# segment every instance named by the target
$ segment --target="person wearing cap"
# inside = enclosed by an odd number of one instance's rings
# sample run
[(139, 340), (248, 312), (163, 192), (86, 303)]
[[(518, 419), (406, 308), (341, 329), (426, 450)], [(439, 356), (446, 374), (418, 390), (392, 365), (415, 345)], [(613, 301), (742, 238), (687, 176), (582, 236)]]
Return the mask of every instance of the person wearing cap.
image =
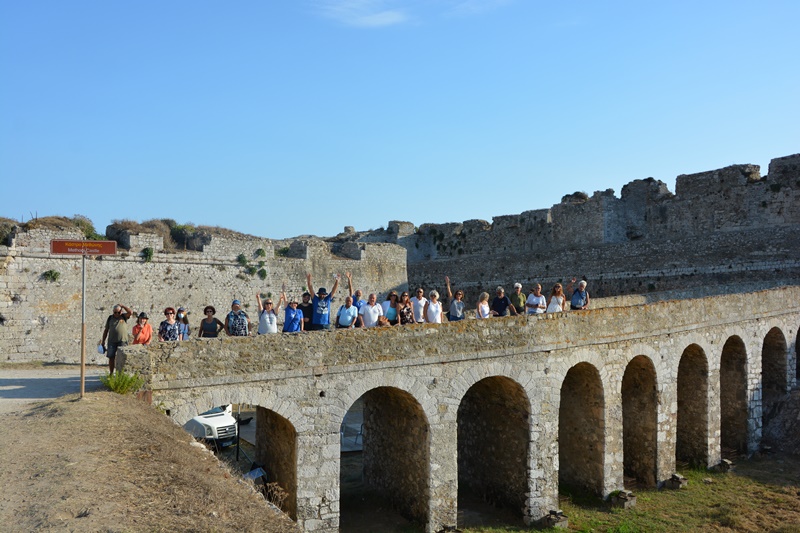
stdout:
[[(292, 298), (285, 309), (285, 317), (282, 331), (286, 333), (300, 332), (304, 332), (304, 316), (303, 312), (299, 307), (298, 302), (296, 298)], [(286, 301), (285, 291), (281, 293), (281, 301)]]
[(112, 309), (112, 314), (107, 319), (100, 344), (105, 347), (106, 340), (108, 340), (108, 345), (105, 352), (109, 362), (109, 374), (113, 374), (115, 367), (115, 360), (117, 347), (127, 345), (128, 339), (127, 320), (131, 317), (132, 313), (131, 309), (121, 304), (116, 304)]
[(138, 344), (149, 345), (152, 338), (152, 327), (149, 323), (149, 317), (144, 311), (138, 314), (137, 324), (133, 326), (132, 332), (134, 345)]
[(522, 292), (522, 285), (519, 283), (514, 283), (514, 291), (509, 295), (509, 299), (516, 312), (520, 314), (524, 313), (525, 308), (526, 296)]
[[(278, 316), (271, 298), (267, 297), (263, 303), (259, 292), (256, 293), (257, 304), (257, 308), (259, 312), (259, 323), (257, 333), (259, 335), (278, 332), (277, 325)], [(284, 300), (284, 296), (282, 294), (278, 304), (279, 309)]]
[(581, 280), (578, 284), (578, 288), (573, 291), (572, 288), (576, 280), (577, 279), (573, 277), (567, 287), (567, 294), (572, 293), (570, 304), (570, 310), (584, 310), (588, 308), (590, 302), (588, 291), (586, 291), (587, 284), (587, 280)]
[(218, 337), (219, 333), (225, 329), (225, 327), (223, 323), (215, 317), (216, 311), (215, 306), (207, 305), (203, 311), (205, 318), (200, 322), (200, 326), (198, 330), (198, 337), (205, 338), (214, 338)]
[(249, 318), (244, 310), (241, 309), (241, 304), (240, 300), (236, 299), (232, 301), (231, 310), (227, 315), (225, 321), (225, 331), (230, 336), (249, 336), (250, 326)]
[(330, 316), (330, 308), (332, 299), (338, 288), (340, 276), (338, 273), (334, 275), (335, 282), (329, 295), (324, 287), (320, 287), (316, 293), (313, 291), (312, 277), (310, 273), (306, 275), (308, 291), (314, 295), (312, 300), (313, 314), (310, 326), (311, 331), (320, 330), (326, 330), (331, 329)]
[(177, 310), (176, 319), (179, 324), (179, 340), (189, 340), (190, 330), (188, 318), (188, 312), (183, 306), (179, 306)]

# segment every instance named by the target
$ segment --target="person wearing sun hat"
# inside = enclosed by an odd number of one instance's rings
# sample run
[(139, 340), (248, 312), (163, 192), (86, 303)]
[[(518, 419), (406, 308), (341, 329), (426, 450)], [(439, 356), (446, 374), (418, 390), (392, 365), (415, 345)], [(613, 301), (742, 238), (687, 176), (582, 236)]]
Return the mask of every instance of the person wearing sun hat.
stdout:
[(250, 327), (251, 325), (248, 316), (245, 311), (241, 309), (241, 303), (239, 299), (234, 299), (231, 305), (231, 310), (227, 315), (225, 321), (225, 331), (230, 336), (249, 336)]
[(330, 314), (331, 301), (338, 288), (340, 276), (339, 274), (334, 275), (335, 282), (330, 295), (323, 286), (315, 293), (312, 284), (312, 278), (309, 272), (306, 277), (307, 281), (308, 292), (314, 295), (312, 302), (313, 312), (310, 328), (312, 330), (326, 330), (331, 329)]
[(151, 341), (153, 332), (152, 327), (149, 323), (149, 317), (144, 311), (138, 314), (137, 324), (133, 326), (132, 332), (133, 340), (133, 344), (149, 345)]

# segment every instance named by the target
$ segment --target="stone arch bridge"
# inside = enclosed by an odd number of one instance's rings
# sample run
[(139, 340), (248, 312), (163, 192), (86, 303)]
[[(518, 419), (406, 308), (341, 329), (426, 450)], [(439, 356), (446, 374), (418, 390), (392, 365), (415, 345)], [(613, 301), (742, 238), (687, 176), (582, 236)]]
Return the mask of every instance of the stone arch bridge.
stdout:
[(209, 339), (124, 349), (127, 368), (143, 373), (154, 402), (163, 404), (178, 424), (215, 405), (235, 403), (257, 406), (257, 459), (288, 492), (287, 512), (307, 531), (338, 531), (340, 512), (340, 428), (347, 410), (361, 397), (364, 403), (363, 478), (376, 491), (389, 494), (397, 508), (431, 532), (456, 525), (459, 483), (467, 484), (494, 501), (512, 506), (530, 524), (558, 506), (559, 485), (587, 489), (603, 496), (623, 487), (625, 476), (654, 487), (675, 473), (676, 460), (702, 465), (716, 465), (724, 448), (749, 453), (759, 448), (762, 426), (797, 380), (796, 350), (800, 320), (800, 286), (781, 289), (539, 316), (367, 330), (349, 330), (236, 339)]

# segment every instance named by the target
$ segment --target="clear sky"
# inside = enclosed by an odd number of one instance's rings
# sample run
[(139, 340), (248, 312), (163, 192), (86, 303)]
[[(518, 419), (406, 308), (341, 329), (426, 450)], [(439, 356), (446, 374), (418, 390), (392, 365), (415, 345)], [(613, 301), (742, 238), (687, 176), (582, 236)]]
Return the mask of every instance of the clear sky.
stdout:
[(375, 229), (394, 219), (416, 223), (463, 221), (549, 207), (570, 192), (620, 189), (630, 181), (651, 176), (666, 182), (673, 192), (675, 176), (741, 163), (759, 164), (766, 175), (768, 160), (800, 151), (800, 1), (684, 1), (376, 0), (168, 1), (0, 0), (0, 215), (24, 222), (37, 215), (88, 215), (101, 233), (113, 219), (173, 218), (180, 223), (215, 225), (273, 239), (309, 234), (331, 237), (350, 224), (360, 230)]

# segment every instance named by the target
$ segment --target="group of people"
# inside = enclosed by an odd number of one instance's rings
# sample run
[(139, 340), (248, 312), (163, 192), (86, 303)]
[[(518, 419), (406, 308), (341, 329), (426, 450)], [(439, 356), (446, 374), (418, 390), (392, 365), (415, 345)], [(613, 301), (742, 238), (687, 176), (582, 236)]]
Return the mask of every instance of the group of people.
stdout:
[[(371, 292), (365, 301), (361, 289), (353, 290), (352, 275), (347, 271), (348, 295), (336, 312), (332, 312), (333, 299), (338, 289), (341, 276), (336, 273), (331, 293), (324, 286), (314, 290), (311, 273), (306, 275), (306, 291), (302, 294), (300, 303), (296, 298), (287, 298), (284, 285), (276, 307), (270, 296), (262, 300), (260, 292), (256, 294), (258, 321), (256, 332), (260, 335), (278, 332), (278, 312), (285, 305), (282, 331), (287, 333), (350, 328), (366, 328), (424, 323), (442, 323), (445, 315), (450, 322), (464, 320), (468, 315), (463, 290), (452, 291), (449, 277), (444, 277), (448, 301), (446, 312), (437, 290), (430, 290), (427, 296), (421, 287), (416, 289), (412, 297), (408, 291), (390, 291), (384, 302), (378, 303), (376, 294)], [(539, 283), (533, 285), (527, 298), (522, 292), (522, 285), (515, 282), (513, 293), (506, 295), (503, 287), (497, 286), (495, 296), (490, 305), (488, 292), (481, 293), (475, 308), (475, 318), (482, 319), (515, 315), (561, 312), (567, 308), (567, 300), (561, 283), (556, 283), (551, 291), (549, 301), (543, 294)], [(135, 313), (128, 307), (117, 303), (107, 320), (100, 344), (109, 361), (110, 374), (114, 372), (117, 347), (128, 344), (130, 336), (133, 344), (150, 345), (154, 333), (147, 314), (141, 311), (129, 337), (126, 323)], [(234, 299), (223, 323), (216, 316), (216, 309), (210, 304), (203, 309), (204, 316), (197, 330), (197, 337), (214, 338), (224, 333), (229, 336), (250, 336), (254, 327), (240, 300)], [(163, 342), (188, 340), (191, 335), (187, 310), (181, 306), (164, 308), (165, 319), (158, 326), (157, 339)], [(566, 287), (566, 294), (571, 294), (569, 308), (573, 310), (587, 309), (590, 301), (586, 280), (581, 280), (573, 291), (574, 279)]]

